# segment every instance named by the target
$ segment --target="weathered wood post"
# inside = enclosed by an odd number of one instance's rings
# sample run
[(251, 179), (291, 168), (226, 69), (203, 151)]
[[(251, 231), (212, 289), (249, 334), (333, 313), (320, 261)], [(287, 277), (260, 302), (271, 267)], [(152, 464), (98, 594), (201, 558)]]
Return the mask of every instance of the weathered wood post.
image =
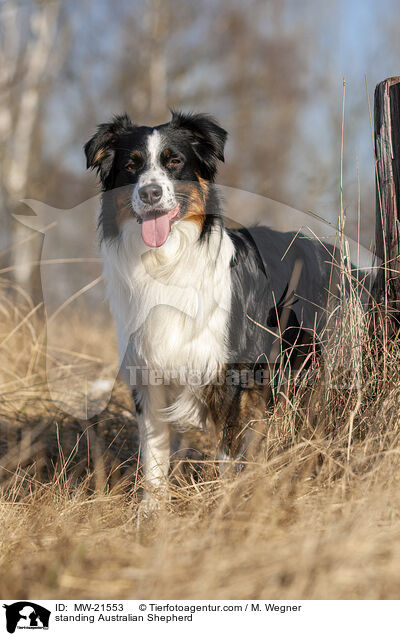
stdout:
[(376, 173), (376, 254), (379, 259), (377, 265), (381, 264), (373, 288), (373, 296), (381, 307), (386, 323), (384, 330), (388, 336), (393, 335), (400, 329), (400, 76), (385, 79), (376, 86), (374, 101), (375, 151)]

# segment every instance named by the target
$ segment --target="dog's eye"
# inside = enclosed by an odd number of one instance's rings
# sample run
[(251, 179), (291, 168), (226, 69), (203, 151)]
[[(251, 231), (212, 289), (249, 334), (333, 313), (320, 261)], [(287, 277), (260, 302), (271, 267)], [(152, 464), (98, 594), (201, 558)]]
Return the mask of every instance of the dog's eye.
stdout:
[(133, 165), (131, 164), (126, 166), (126, 170), (130, 172), (134, 172), (136, 171), (136, 167)]
[(181, 164), (182, 162), (179, 158), (175, 157), (176, 158), (171, 158), (168, 163), (168, 166), (173, 167), (175, 167)]

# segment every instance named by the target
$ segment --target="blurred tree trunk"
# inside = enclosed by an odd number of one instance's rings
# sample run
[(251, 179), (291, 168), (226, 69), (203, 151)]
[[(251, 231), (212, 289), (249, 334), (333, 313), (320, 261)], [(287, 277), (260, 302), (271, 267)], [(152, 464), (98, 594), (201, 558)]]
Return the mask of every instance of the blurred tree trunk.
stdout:
[(10, 1), (3, 5), (0, 15), (2, 27), (0, 46), (0, 173), (0, 261), (2, 265), (8, 261), (5, 256), (12, 242), (12, 219), (9, 209), (9, 193), (6, 184), (6, 175), (8, 155), (6, 149), (8, 145), (13, 122), (12, 117), (11, 91), (17, 77), (18, 49), (20, 41), (20, 34), (18, 26), (17, 9), (15, 3)]
[(58, 19), (61, 5), (57, 2), (35, 3), (29, 13), (29, 22), (26, 26), (21, 11), (13, 0), (8, 0), (3, 4), (1, 12), (3, 37), (0, 48), (1, 88), (0, 114), (1, 160), (1, 224), (5, 231), (2, 241), (3, 250), (12, 247), (11, 258), (15, 281), (25, 289), (31, 296), (35, 296), (34, 273), (33, 263), (38, 260), (41, 244), (40, 237), (30, 237), (29, 231), (19, 223), (14, 223), (11, 218), (12, 214), (19, 211), (21, 199), (26, 196), (31, 172), (31, 162), (40, 158), (41, 153), (33, 148), (34, 133), (38, 118), (42, 93), (46, 82), (60, 59), (59, 52), (55, 54), (53, 50), (58, 32)]

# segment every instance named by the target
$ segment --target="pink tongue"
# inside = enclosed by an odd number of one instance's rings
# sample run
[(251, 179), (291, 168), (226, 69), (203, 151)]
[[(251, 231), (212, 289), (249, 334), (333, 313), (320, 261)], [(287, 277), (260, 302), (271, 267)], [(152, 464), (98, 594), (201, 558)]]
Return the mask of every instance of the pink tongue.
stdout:
[(168, 217), (168, 213), (160, 214), (150, 213), (143, 218), (141, 228), (143, 241), (147, 245), (154, 248), (162, 246), (168, 238), (170, 230), (170, 221)]

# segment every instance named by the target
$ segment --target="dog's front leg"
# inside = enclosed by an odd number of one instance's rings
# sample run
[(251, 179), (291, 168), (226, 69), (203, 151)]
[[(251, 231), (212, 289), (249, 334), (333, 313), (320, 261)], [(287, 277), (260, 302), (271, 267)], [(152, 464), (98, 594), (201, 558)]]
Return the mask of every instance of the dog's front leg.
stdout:
[(165, 399), (163, 387), (152, 387), (147, 389), (142, 401), (141, 411), (138, 417), (141, 451), (141, 456), (144, 467), (145, 483), (144, 501), (148, 502), (148, 507), (156, 507), (167, 496), (168, 486), (168, 475), (170, 460), (170, 431), (169, 424), (164, 421), (161, 416), (161, 410), (165, 405)]

